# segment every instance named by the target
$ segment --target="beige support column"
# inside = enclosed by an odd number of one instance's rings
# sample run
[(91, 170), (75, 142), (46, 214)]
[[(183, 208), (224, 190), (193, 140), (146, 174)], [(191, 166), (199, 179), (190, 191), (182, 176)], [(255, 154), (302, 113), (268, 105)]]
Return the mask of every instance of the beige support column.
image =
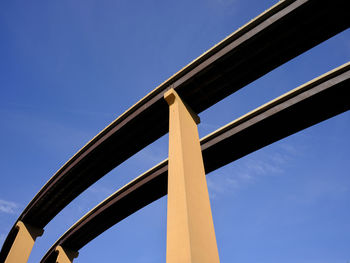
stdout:
[(175, 91), (171, 89), (163, 95), (170, 108), (169, 115), (169, 149), (168, 184), (168, 201), (167, 224), (167, 248), (166, 263), (219, 263), (219, 258), (213, 222), (212, 217), (206, 180), (197, 127), (199, 120), (198, 116), (187, 106), (183, 103), (181, 99)]
[(18, 228), (18, 232), (17, 234), (14, 242), (5, 261), (5, 263), (23, 263), (27, 262), (34, 244), (37, 237), (42, 235), (43, 234), (43, 230), (31, 226), (20, 221), (18, 221), (16, 225), (17, 230)]
[(56, 251), (58, 252), (58, 256), (56, 262), (57, 263), (72, 263), (74, 259), (78, 257), (79, 253), (62, 247), (61, 246), (57, 246), (55, 250)]

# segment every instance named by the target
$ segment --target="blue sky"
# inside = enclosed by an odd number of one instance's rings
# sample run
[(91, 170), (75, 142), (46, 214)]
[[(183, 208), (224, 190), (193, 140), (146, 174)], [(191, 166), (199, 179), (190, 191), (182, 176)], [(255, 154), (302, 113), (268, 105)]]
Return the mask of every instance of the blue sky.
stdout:
[[(80, 0), (42, 1), (34, 2), (13, 0), (0, 2), (0, 175), (0, 245), (21, 212), (47, 180), (80, 148), (113, 120), (155, 87), (191, 61), (238, 28), (277, 2), (267, 0), (137, 1)], [(342, 114), (271, 145), (209, 174), (207, 178), (218, 245), (221, 262), (271, 263), (275, 262), (312, 263), (350, 263), (350, 139), (350, 111)], [(200, 114), (202, 122), (198, 127), (201, 137), (268, 101), (348, 61), (350, 57), (350, 32), (347, 30), (285, 64)], [(166, 232), (166, 196), (113, 227), (83, 248), (75, 262), (165, 262)], [(57, 238), (77, 220), (98, 203), (129, 181), (167, 157), (167, 137), (166, 135), (112, 171), (71, 203), (47, 226), (43, 237), (38, 238), (28, 262), (38, 262)]]

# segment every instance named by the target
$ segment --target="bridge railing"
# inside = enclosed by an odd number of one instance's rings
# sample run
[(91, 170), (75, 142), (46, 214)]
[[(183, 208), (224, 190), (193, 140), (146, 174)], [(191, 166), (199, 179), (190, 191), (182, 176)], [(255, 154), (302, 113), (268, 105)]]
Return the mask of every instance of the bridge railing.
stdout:
[(32, 246), (36, 238), (50, 221), (68, 204), (76, 197), (104, 175), (134, 154), (168, 132), (168, 107), (163, 97), (168, 90), (174, 89), (195, 113), (199, 113), (268, 72), (305, 51), (340, 32), (348, 28), (350, 23), (348, 16), (346, 0), (327, 1), (323, 0), (286, 0), (280, 2), (235, 32), (166, 81), (123, 114), (93, 139), (65, 164), (44, 186), (24, 210), (11, 230), (4, 243), (0, 255), (0, 262), (5, 261), (9, 254), (12, 246), (15, 250), (15, 240), (23, 237), (24, 243), (28, 244), (24, 258), (28, 257)]
[[(207, 174), (252, 152), (327, 119), (350, 109), (350, 62), (349, 62), (271, 101), (239, 118), (200, 140), (205, 170)], [(167, 194), (168, 180), (168, 159), (160, 163), (121, 188), (90, 211), (79, 220), (63, 235), (59, 238), (42, 259), (41, 263), (54, 263), (57, 257), (56, 248), (60, 246), (72, 251), (78, 251), (89, 242), (105, 231), (125, 218)]]

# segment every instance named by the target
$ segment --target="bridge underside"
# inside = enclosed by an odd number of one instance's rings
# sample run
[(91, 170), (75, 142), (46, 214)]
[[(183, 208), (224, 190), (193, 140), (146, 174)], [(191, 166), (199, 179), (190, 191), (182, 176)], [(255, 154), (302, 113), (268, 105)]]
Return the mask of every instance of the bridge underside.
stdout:
[[(262, 106), (227, 125), (201, 140), (201, 147), (206, 173), (209, 173), (254, 151), (322, 121), (337, 115), (350, 109), (350, 62), (343, 66), (312, 81)], [(78, 251), (97, 236), (138, 210), (167, 194), (167, 186), (168, 166), (167, 159), (119, 190), (91, 211), (61, 237), (51, 248), (41, 262), (49, 263), (54, 262), (57, 255), (54, 252), (55, 247), (59, 245)]]
[[(348, 0), (283, 0), (238, 30), (166, 81), (137, 103), (113, 122), (86, 145), (61, 168), (38, 193), (25, 209), (11, 230), (4, 243), (0, 255), (0, 263), (5, 260), (18, 234), (17, 225), (21, 223), (40, 230), (44, 228), (59, 212), (81, 193), (107, 173), (133, 155), (168, 132), (169, 122), (168, 106), (163, 97), (168, 90), (174, 89), (193, 111), (197, 114), (277, 67), (349, 27)], [(210, 172), (278, 140), (338, 114), (349, 109), (349, 63), (275, 100), (248, 114), (201, 140), (201, 147), (206, 174)], [(54, 262), (56, 246), (74, 251), (78, 250), (106, 229), (167, 193), (167, 179), (168, 169), (167, 160), (160, 164), (133, 181), (109, 198), (94, 211), (85, 216), (59, 239), (44, 258), (42, 262)]]

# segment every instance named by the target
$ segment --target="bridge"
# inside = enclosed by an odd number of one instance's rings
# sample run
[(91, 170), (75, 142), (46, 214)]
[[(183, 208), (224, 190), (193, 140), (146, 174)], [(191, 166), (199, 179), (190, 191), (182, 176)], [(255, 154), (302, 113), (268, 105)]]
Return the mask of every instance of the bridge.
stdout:
[[(103, 130), (66, 163), (43, 187), (24, 210), (10, 231), (1, 250), (0, 262), (26, 262), (36, 238), (42, 234), (44, 228), (58, 213), (81, 193), (104, 175), (140, 150), (170, 131), (170, 141), (174, 130), (181, 130), (181, 126), (173, 129), (169, 107), (171, 107), (164, 97), (175, 96), (177, 101), (186, 109), (194, 121), (198, 121), (195, 115), (291, 59), (349, 27), (350, 23), (346, 1), (298, 0), (285, 0), (280, 2), (235, 32), (166, 81), (133, 106)], [(200, 151), (198, 156), (203, 157), (203, 165), (206, 174), (265, 146), (308, 127), (348, 110), (350, 106), (349, 93), (350, 64), (348, 63), (301, 86), (245, 115), (198, 141)], [(168, 181), (168, 160), (165, 160), (120, 189), (84, 216), (57, 240), (43, 258), (41, 262), (71, 262), (81, 248), (100, 234), (136, 211), (167, 194), (172, 184)], [(24, 247), (25, 254), (17, 252)], [(173, 144), (173, 148), (178, 147), (181, 143)]]

